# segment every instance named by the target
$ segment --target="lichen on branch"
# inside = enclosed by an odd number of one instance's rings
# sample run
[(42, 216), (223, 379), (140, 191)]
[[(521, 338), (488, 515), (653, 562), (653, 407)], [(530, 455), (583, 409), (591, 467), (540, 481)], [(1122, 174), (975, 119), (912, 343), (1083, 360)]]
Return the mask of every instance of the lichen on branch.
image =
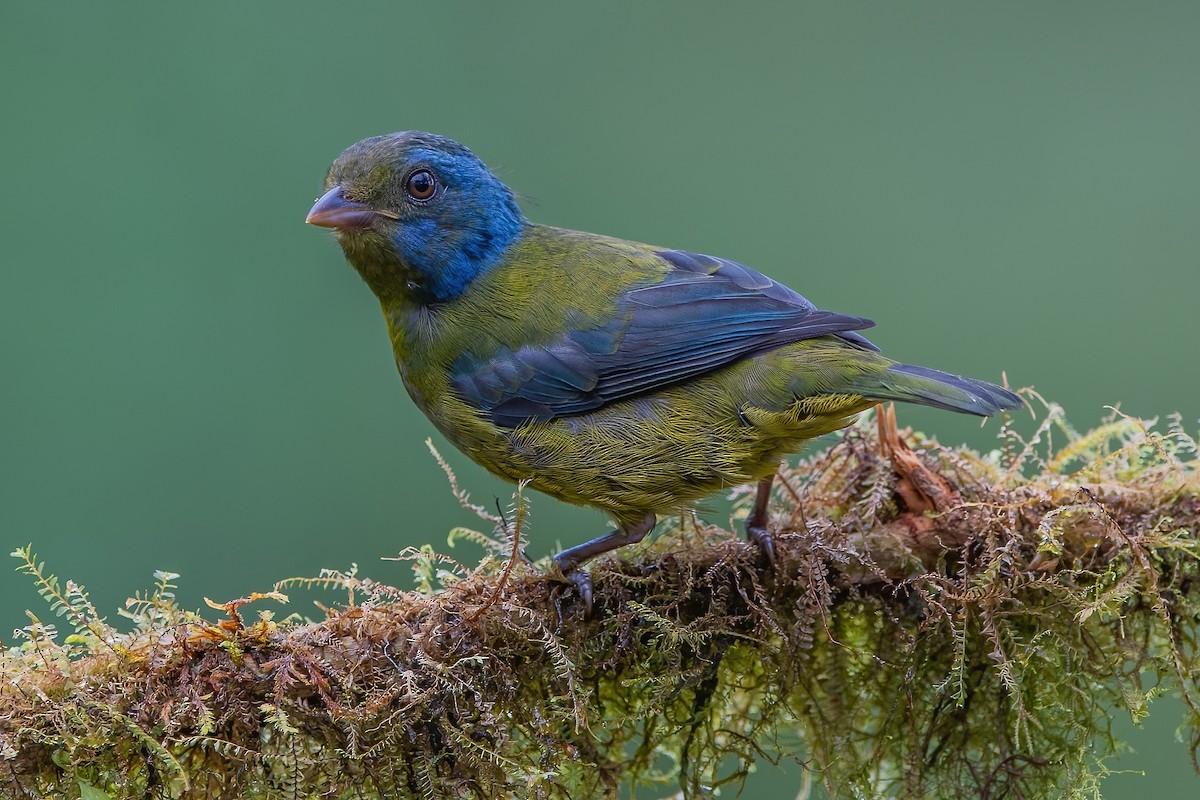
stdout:
[[(781, 472), (773, 508), (777, 558), (774, 568), (734, 533), (684, 516), (646, 543), (594, 564), (595, 605), (587, 616), (570, 585), (520, 556), (527, 499), (518, 491), (512, 514), (479, 512), (488, 531), (456, 530), (452, 537), (484, 545), (485, 557), (474, 567), (427, 547), (400, 554), (412, 564), (418, 586), (406, 591), (338, 570), (221, 604), (215, 621), (177, 607), (171, 572), (127, 606), (130, 629), (121, 633), (102, 618), (80, 586), (55, 579), (27, 548), (13, 554), (69, 631), (64, 635), (36, 614), (0, 665), (0, 784), (7, 797), (162, 798), (598, 797), (733, 794), (755, 764), (796, 758), (830, 797), (1095, 797), (1114, 747), (1109, 724), (1117, 713), (1140, 719), (1160, 693), (1182, 697), (1191, 751), (1200, 744), (1197, 570), (1200, 565), (1200, 487), (1195, 443), (1175, 418), (1162, 428), (1115, 413), (1099, 428), (1079, 435), (1050, 403), (1035, 431), (1024, 437), (1005, 424), (998, 449), (985, 455), (865, 421), (824, 450)], [(332, 590), (324, 619), (275, 621), (264, 605), (298, 582)]]

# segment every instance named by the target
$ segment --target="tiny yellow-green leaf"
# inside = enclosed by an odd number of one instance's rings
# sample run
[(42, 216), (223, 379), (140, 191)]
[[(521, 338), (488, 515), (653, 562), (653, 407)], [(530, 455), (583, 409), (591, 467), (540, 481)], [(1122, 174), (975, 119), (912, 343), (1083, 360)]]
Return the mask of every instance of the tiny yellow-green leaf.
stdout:
[(82, 780), (78, 780), (81, 800), (113, 800), (112, 796), (98, 788)]

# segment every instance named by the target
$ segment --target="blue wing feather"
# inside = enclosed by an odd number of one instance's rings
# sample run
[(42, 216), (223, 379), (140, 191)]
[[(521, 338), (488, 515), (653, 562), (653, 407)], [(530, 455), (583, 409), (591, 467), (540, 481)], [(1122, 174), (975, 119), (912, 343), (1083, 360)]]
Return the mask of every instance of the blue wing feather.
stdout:
[(614, 318), (604, 326), (570, 332), (553, 344), (492, 352), (485, 361), (467, 355), (454, 366), (453, 386), (468, 403), (486, 413), (497, 424), (511, 428), (531, 419), (545, 420), (582, 413), (713, 371), (748, 356), (794, 342), (833, 334), (860, 348), (878, 349), (855, 331), (872, 326), (871, 320), (820, 310), (798, 293), (743, 265), (713, 257), (673, 250), (656, 254), (673, 267), (659, 283), (630, 289), (620, 298)]

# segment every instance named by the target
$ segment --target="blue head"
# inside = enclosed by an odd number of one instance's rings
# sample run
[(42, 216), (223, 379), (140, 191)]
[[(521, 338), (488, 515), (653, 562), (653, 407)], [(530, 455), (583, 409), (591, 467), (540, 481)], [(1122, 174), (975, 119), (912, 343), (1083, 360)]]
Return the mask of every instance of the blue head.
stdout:
[(309, 213), (308, 222), (334, 229), (347, 258), (380, 298), (401, 298), (424, 304), (450, 301), (460, 295), (473, 279), (495, 266), (523, 231), (526, 223), (512, 194), (469, 149), (449, 138), (418, 131), (407, 131), (364, 139), (344, 151), (331, 166), (325, 182), (326, 191)]

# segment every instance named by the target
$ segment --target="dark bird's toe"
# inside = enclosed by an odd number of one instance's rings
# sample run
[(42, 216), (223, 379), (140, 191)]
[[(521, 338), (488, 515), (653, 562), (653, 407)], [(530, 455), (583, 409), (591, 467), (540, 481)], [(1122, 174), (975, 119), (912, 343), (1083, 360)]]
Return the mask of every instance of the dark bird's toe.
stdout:
[(776, 563), (776, 552), (775, 548), (774, 537), (766, 527), (760, 526), (747, 526), (746, 531), (747, 539), (757, 547), (767, 559), (769, 565), (773, 568)]

